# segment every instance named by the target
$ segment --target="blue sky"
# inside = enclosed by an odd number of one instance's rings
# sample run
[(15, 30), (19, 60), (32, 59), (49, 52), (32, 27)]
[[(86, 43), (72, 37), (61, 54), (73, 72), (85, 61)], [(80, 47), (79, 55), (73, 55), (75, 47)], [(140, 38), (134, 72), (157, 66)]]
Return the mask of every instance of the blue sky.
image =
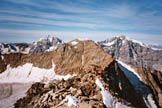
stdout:
[(68, 41), (77, 38), (99, 40), (103, 40), (111, 37), (116, 36), (124, 35), (143, 42), (148, 43), (157, 43), (162, 44), (162, 0), (0, 0), (0, 42), (32, 42), (39, 39), (41, 37), (48, 35), (56, 36), (64, 40), (64, 41)]

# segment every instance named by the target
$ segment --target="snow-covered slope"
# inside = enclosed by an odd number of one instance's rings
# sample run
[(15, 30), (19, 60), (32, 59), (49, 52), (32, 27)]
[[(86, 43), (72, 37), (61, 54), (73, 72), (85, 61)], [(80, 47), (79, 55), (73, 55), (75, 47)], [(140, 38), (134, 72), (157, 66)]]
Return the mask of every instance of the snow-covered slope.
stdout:
[(54, 63), (51, 69), (46, 69), (35, 67), (31, 63), (27, 63), (21, 66), (19, 66), (15, 68), (10, 67), (10, 65), (8, 65), (6, 70), (0, 74), (0, 78), (1, 82), (0, 83), (11, 83), (16, 82), (23, 83), (40, 82), (45, 82), (50, 81), (55, 79), (58, 80), (64, 79), (65, 80), (71, 77), (71, 75), (61, 76), (63, 75), (56, 75), (54, 71), (55, 66)]

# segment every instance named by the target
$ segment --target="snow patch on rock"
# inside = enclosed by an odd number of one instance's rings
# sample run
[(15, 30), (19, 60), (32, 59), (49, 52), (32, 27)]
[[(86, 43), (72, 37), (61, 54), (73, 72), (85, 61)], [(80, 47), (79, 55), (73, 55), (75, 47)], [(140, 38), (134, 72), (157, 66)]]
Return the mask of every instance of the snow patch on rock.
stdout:
[(140, 45), (141, 46), (145, 47), (147, 46), (143, 43), (139, 41), (132, 39), (129, 40)]
[(1, 54), (1, 59), (4, 60), (4, 56), (2, 55)]
[(116, 40), (114, 40), (114, 41), (106, 43), (102, 44), (106, 46), (111, 46), (115, 44)]
[(157, 108), (157, 107), (154, 100), (153, 99), (152, 94), (149, 94), (146, 99), (144, 98), (143, 98), (148, 108)]
[(67, 95), (65, 99), (65, 101), (68, 101), (67, 104), (68, 107), (75, 106), (76, 106), (80, 103), (78, 99), (76, 97), (69, 95)]
[(78, 42), (76, 41), (72, 41), (71, 43), (73, 46), (78, 44)]

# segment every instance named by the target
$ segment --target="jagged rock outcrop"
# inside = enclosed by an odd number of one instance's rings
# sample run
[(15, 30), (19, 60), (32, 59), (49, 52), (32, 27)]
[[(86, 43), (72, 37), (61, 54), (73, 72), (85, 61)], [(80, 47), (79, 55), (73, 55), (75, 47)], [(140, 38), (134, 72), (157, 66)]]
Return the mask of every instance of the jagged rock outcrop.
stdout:
[(101, 47), (107, 52), (113, 56), (117, 59), (118, 59), (124, 62), (125, 63), (133, 65), (136, 65), (140, 67), (148, 67), (154, 70), (157, 70), (162, 72), (162, 50), (156, 50), (143, 43), (133, 40), (126, 38), (128, 37), (122, 36), (121, 37), (117, 37), (110, 39), (104, 41), (98, 42)]

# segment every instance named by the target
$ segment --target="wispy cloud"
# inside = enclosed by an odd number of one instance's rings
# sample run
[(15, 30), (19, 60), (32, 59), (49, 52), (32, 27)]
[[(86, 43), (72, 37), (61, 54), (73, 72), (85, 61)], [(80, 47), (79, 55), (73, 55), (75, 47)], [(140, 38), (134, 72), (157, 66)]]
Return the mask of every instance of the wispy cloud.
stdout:
[[(157, 7), (160, 6), (156, 2), (150, 3), (152, 2), (140, 2), (134, 0), (131, 2), (115, 2), (112, 0), (108, 1), (104, 1), (93, 0), (95, 1), (87, 0), (88, 1), (73, 0), (69, 1), (65, 0), (54, 0), (56, 1), (48, 0), (42, 0), (38, 1), (30, 0), (23, 0), (19, 1), (11, 0), (6, 0), (1, 2), (0, 7), (0, 33), (4, 35), (7, 34), (18, 31), (18, 35), (19, 34), (25, 35), (26, 32), (22, 30), (26, 30), (28, 35), (43, 35), (48, 34), (48, 32), (59, 30), (60, 31), (56, 33), (68, 33), (63, 35), (69, 34), (68, 38), (72, 38), (76, 36), (82, 37), (83, 35), (88, 36), (94, 35), (95, 39), (99, 39), (99, 36), (105, 37), (107, 33), (112, 34), (116, 33), (120, 35), (119, 33), (127, 35), (127, 34), (135, 37), (136, 38), (133, 34), (139, 35), (145, 37), (144, 34), (152, 37), (157, 36), (161, 37), (162, 33), (162, 14)], [(42, 31), (47, 31), (43, 33)]]
[[(32, 37), (34, 39), (38, 39), (45, 36), (49, 35), (54, 36), (56, 36), (64, 40), (65, 41), (71, 41), (69, 40), (78, 38), (83, 39), (91, 39), (97, 41), (99, 41), (116, 36), (127, 36), (133, 39), (140, 40), (145, 43), (156, 43), (154, 42), (161, 44), (162, 36), (160, 35), (149, 34), (141, 33), (131, 32), (133, 33), (123, 32), (101, 32), (97, 31), (87, 32), (71, 31), (60, 31), (46, 30), (42, 31), (38, 30), (22, 30), (0, 29), (0, 31), (2, 34), (7, 32), (9, 34), (10, 38), (14, 38), (12, 37), (17, 36), (17, 38), (21, 38), (25, 40), (27, 39), (25, 38)], [(22, 41), (18, 40), (14, 39), (16, 40), (11, 40), (8, 42), (20, 42)], [(33, 42), (32, 38), (31, 40), (30, 38), (29, 42)]]

